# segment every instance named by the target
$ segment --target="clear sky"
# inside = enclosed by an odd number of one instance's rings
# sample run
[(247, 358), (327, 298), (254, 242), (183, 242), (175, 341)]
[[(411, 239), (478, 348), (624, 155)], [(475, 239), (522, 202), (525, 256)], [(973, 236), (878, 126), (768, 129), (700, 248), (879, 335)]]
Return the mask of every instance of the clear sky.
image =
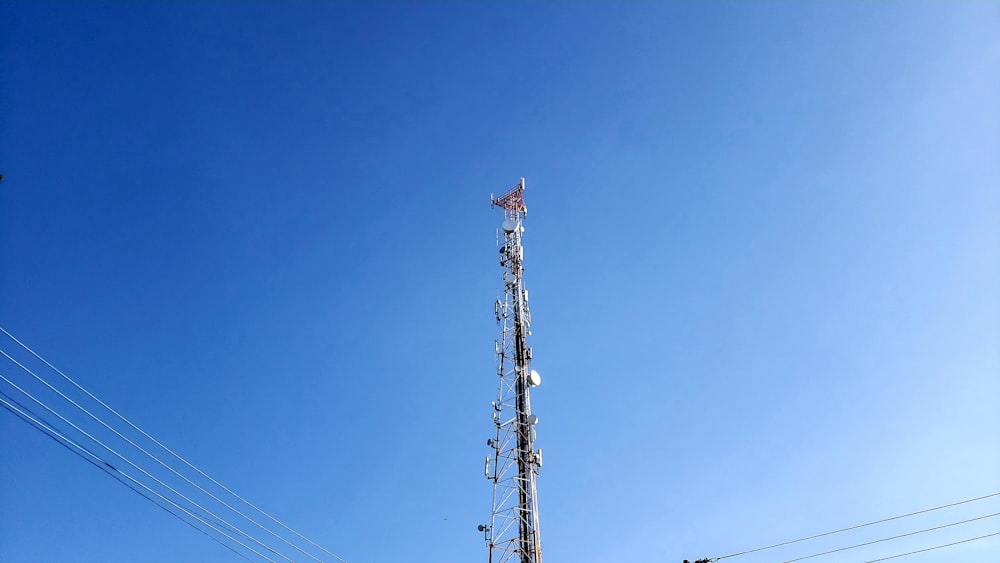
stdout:
[[(99, 396), (236, 491), (352, 562), (485, 562), (479, 524), (488, 518), (491, 488), (481, 474), (495, 389), (493, 300), (501, 284), (494, 233), (503, 218), (487, 199), (526, 178), (525, 278), (532, 300), (534, 364), (545, 380), (532, 396), (545, 463), (537, 483), (546, 563), (673, 562), (735, 552), (1000, 490), (1000, 3), (882, 2), (388, 3), (20, 3), (0, 5), (0, 324)], [(0, 410), (0, 562), (230, 561), (233, 556), (8, 414)], [(726, 562), (772, 562), (1000, 511), (999, 498)], [(856, 562), (1000, 531), (998, 517), (812, 561)], [(899, 560), (996, 562), (1000, 536)], [(68, 413), (72, 410), (5, 359), (0, 372)], [(27, 359), (7, 338), (0, 349)]]

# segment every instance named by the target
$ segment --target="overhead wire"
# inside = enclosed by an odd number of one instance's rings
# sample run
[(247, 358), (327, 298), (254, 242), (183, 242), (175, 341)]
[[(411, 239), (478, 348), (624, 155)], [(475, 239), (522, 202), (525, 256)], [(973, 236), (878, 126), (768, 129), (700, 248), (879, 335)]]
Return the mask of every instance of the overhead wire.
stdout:
[(940, 545), (890, 556), (866, 561), (863, 563), (875, 563), (888, 560), (925, 552), (979, 540), (1000, 535), (1000, 530), (989, 534)]
[[(24, 422), (75, 455), (99, 469), (117, 481), (155, 505), (244, 559), (252, 561), (243, 554), (237, 551), (231, 546), (167, 507), (150, 496), (146, 494), (117, 475), (106, 466), (106, 462), (98, 463), (84, 455), (72, 447), (55, 434), (51, 434), (46, 428), (37, 424), (27, 414), (42, 422), (46, 422), (35, 413), (5, 393), (0, 390), (0, 405)], [(87, 452), (96, 457), (93, 452)], [(85, 449), (81, 446), (74, 444), (80, 448)], [(16, 405), (19, 409), (12, 406)]]
[(199, 509), (217, 522), (262, 548), (290, 562), (294, 561), (268, 545), (229, 522), (151, 474), (109, 446), (57, 412), (42, 401), (38, 399), (6, 377), (0, 374), (0, 379), (17, 390), (50, 413), (54, 415), (65, 423), (132, 467), (182, 499)]
[[(185, 513), (228, 539), (272, 563), (276, 562), (219, 529), (196, 514), (150, 488), (133, 477), (122, 471), (89, 449), (81, 445), (42, 420), (20, 409), (3, 397), (11, 398), (4, 393), (0, 392), (0, 405), (37, 429), (52, 438), (65, 447), (71, 446), (76, 449), (75, 453), (105, 471), (136, 492), (176, 516), (183, 521), (216, 540), (222, 542), (202, 529), (169, 510), (109, 472), (109, 470), (114, 472)], [(236, 552), (239, 556), (249, 560), (245, 555)], [(223, 543), (226, 547), (235, 552), (234, 548)], [(87, 454), (92, 460), (84, 456), (80, 452)]]
[(60, 391), (43, 378), (1, 349), (0, 354), (5, 357), (31, 376), (113, 433), (174, 474), (224, 506), (286, 544), (318, 562), (322, 563), (322, 560), (264, 526), (216, 496), (173, 468), (120, 432), (77, 402)]
[(305, 536), (224, 485), (162, 443), (74, 380), (24, 343), (0, 325), (0, 331), (75, 387), (145, 437), (206, 479), (287, 531), (316, 548), (344, 563), (348, 563), (347, 560)]
[(991, 514), (933, 527), (921, 530), (857, 544), (814, 554), (783, 561), (782, 563), (790, 563), (818, 557), (866, 546), (910, 536), (968, 523), (993, 517), (1000, 516), (1000, 512)]
[(822, 537), (828, 536), (900, 519), (960, 505), (982, 500), (989, 498), (1000, 496), (1000, 492), (997, 492), (964, 500), (930, 508), (852, 526), (779, 543), (726, 555), (711, 559), (711, 561), (716, 561), (772, 549)]

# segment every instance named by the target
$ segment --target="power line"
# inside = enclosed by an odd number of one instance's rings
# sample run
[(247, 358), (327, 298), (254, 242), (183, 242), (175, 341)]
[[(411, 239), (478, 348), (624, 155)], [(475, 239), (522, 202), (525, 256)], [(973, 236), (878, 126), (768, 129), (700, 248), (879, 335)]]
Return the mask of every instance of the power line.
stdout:
[(976, 537), (958, 541), (909, 552), (867, 561), (864, 563), (874, 563), (925, 552), (961, 544), (983, 539), (994, 536), (1000, 535), (1000, 531)]
[[(47, 423), (19, 409), (5, 399), (0, 398), (0, 405), (17, 415), (22, 419), (67, 447), (71, 446), (91, 457), (88, 461), (106, 471), (111, 470), (190, 516), (248, 550), (273, 563), (276, 563), (271, 559), (222, 531), (192, 512), (133, 478), (87, 448), (72, 440)], [(3, 397), (9, 397), (5, 393)], [(246, 559), (245, 555), (240, 555)], [(186, 521), (190, 525), (194, 525)]]
[(1000, 491), (986, 495), (917, 511), (892, 517), (852, 526), (779, 543), (731, 554), (712, 559), (712, 561), (716, 561), (728, 558), (739, 556), (771, 549), (831, 535), (891, 521), (947, 508), (985, 499), (993, 497), (1000, 496)]
[(57, 389), (43, 378), (22, 364), (0, 348), (0, 354), (5, 357), (31, 376), (119, 437), (171, 472), (224, 506), (286, 544), (306, 555), (317, 562), (322, 563), (320, 559), (267, 528), (208, 491), (158, 458), (112, 427), (100, 418)]
[(1, 374), (0, 379), (10, 385), (55, 416), (129, 465), (185, 501), (199, 509), (217, 522), (268, 551), (290, 562), (294, 561), (277, 551), (183, 494), (137, 465), (127, 458), (69, 420)]
[(781, 563), (791, 563), (844, 551), (856, 548), (892, 540), (924, 533), (971, 522), (999, 516), (1000, 512), (973, 518), (965, 520), (916, 531), (876, 540), (827, 551), (784, 561)]
[(146, 432), (56, 367), (0, 325), (0, 331), (10, 338), (20, 346), (82, 392), (141, 434), (203, 477), (284, 529), (318, 549), (344, 563), (349, 563), (346, 559), (334, 553), (305, 536), (236, 493), (203, 471), (162, 443)]
[[(97, 463), (92, 459), (85, 456), (55, 435), (50, 433), (42, 426), (36, 424), (25, 413), (44, 423), (45, 421), (35, 413), (5, 393), (0, 390), (0, 405), (21, 420), (72, 453), (105, 473), (134, 492), (186, 524), (210, 538), (242, 558), (251, 561), (250, 559), (216, 537), (199, 527), (133, 486), (111, 471), (105, 465)], [(13, 404), (21, 409), (15, 408)], [(97, 455), (87, 451), (92, 455)]]

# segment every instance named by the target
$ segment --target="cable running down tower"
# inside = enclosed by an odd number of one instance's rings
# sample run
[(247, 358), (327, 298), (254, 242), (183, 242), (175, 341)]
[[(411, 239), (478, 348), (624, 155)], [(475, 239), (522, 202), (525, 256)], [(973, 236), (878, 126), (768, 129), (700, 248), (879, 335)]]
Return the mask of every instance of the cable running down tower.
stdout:
[(497, 398), (492, 404), (495, 435), (486, 442), (494, 451), (485, 460), (485, 475), (493, 484), (492, 516), (489, 525), (479, 525), (489, 549), (489, 563), (542, 563), (542, 556), (537, 501), (536, 478), (542, 463), (541, 450), (534, 449), (535, 429), (538, 419), (531, 411), (530, 389), (542, 383), (539, 374), (529, 368), (533, 353), (526, 341), (530, 333), (530, 312), (528, 306), (528, 294), (523, 281), (523, 249), (521, 240), (524, 229), (522, 224), (527, 212), (523, 196), (525, 183), (523, 177), (518, 185), (500, 197), (491, 196), (491, 206), (504, 209), (501, 239), (498, 232), (499, 260), (503, 269), (504, 294), (495, 301), (496, 320), (501, 329), (501, 336), (495, 343), (498, 366), (499, 385)]

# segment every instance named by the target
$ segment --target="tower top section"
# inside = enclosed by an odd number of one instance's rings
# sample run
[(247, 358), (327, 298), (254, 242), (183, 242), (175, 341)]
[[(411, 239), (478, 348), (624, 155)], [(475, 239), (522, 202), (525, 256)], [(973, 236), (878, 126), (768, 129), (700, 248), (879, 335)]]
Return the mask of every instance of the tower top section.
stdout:
[(523, 176), (519, 183), (502, 196), (498, 197), (491, 194), (491, 206), (499, 206), (503, 208), (507, 217), (512, 218), (518, 218), (521, 214), (526, 215), (527, 211), (523, 195), (525, 184)]

